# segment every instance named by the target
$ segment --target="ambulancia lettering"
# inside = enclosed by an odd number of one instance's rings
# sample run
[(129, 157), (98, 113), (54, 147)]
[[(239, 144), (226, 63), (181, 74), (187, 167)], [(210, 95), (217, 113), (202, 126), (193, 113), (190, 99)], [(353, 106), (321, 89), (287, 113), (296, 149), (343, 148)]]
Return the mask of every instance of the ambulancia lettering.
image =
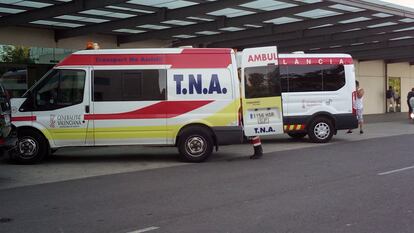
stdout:
[(269, 61), (273, 61), (277, 60), (277, 54), (275, 53), (268, 53), (266, 54), (261, 54), (249, 55), (248, 60), (248, 62), (255, 62), (262, 61), (260, 62)]
[(278, 60), (281, 65), (341, 65), (352, 64), (352, 59), (350, 58), (283, 58)]
[(183, 85), (184, 75), (180, 74), (176, 74), (172, 77), (176, 84), (176, 94), (179, 95), (184, 94), (182, 95), (191, 94), (226, 94), (228, 89), (224, 87), (222, 88), (217, 74), (212, 74), (210, 79), (209, 86), (203, 86), (203, 76), (200, 74), (189, 74), (188, 77), (188, 86), (184, 87)]

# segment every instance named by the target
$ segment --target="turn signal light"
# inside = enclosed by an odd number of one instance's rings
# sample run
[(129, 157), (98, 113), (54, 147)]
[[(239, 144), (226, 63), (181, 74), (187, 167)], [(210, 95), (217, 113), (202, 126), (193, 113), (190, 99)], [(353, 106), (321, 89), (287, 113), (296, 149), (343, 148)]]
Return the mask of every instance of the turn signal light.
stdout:
[(89, 41), (90, 42), (87, 42), (86, 46), (86, 50), (95, 50), (100, 49), (100, 47), (98, 43), (93, 42)]

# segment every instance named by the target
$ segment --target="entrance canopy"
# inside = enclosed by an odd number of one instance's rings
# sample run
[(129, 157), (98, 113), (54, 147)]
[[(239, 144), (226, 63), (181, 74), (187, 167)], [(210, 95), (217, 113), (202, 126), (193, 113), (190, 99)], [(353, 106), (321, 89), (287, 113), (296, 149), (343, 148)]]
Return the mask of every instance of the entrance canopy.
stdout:
[(376, 0), (216, 0), (73, 0), (0, 0), (0, 27), (15, 26), (48, 28), (54, 30), (56, 40), (94, 33), (116, 35), (119, 44), (156, 39), (170, 41), (171, 46), (221, 47), (240, 48), (270, 45), (277, 45), (281, 52), (303, 51), (308, 52), (345, 52), (360, 60), (385, 60), (390, 63), (397, 62), (409, 62), (414, 65), (414, 10), (384, 3)]

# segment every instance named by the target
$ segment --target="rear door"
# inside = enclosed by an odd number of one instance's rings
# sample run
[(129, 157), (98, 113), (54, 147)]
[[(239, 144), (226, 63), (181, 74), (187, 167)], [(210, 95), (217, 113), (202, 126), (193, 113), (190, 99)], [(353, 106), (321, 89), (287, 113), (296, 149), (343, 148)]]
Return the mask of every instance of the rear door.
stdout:
[(281, 91), (281, 80), (279, 72), (277, 46), (270, 47), (252, 48), (243, 50), (242, 55), (241, 71), (242, 81), (242, 96), (243, 118), (244, 128), (246, 136), (254, 136), (278, 134), (283, 133), (283, 117)]

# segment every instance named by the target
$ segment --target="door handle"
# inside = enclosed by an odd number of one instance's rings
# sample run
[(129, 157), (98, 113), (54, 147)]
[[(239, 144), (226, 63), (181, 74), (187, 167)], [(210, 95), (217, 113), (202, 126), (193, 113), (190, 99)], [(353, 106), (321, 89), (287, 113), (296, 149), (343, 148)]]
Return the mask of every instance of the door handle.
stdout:
[(90, 113), (90, 107), (91, 106), (87, 105), (85, 107), (85, 113)]

